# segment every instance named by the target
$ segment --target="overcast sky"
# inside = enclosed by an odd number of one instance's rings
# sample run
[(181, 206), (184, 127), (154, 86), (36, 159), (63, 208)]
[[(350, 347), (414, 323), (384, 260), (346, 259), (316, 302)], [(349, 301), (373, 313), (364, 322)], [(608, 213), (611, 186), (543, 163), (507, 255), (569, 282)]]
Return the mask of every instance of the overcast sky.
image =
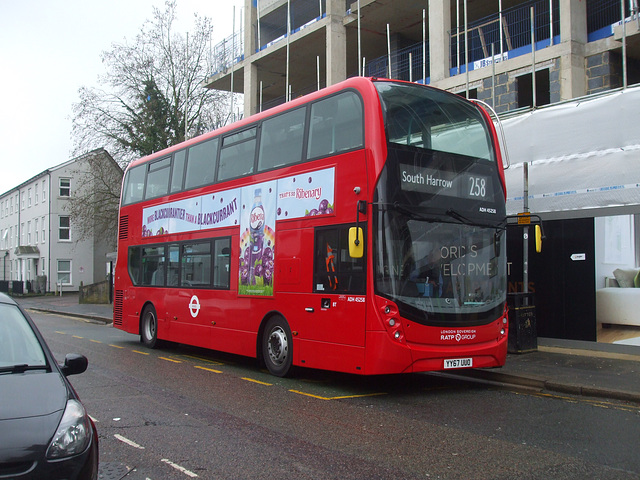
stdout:
[[(153, 18), (153, 5), (164, 11), (164, 0), (0, 0), (0, 90), (2, 97), (0, 104), (0, 140), (1, 150), (0, 195), (43, 171), (70, 159), (73, 146), (71, 138), (72, 104), (78, 101), (78, 89), (82, 86), (97, 86), (97, 76), (105, 72), (99, 57), (101, 52), (110, 49), (112, 44), (126, 40), (133, 42), (145, 20)], [(236, 5), (236, 30), (239, 24), (241, 0), (177, 0), (177, 21), (174, 31), (184, 33), (193, 29), (193, 13), (212, 18), (214, 31), (214, 44), (233, 33), (233, 6)]]

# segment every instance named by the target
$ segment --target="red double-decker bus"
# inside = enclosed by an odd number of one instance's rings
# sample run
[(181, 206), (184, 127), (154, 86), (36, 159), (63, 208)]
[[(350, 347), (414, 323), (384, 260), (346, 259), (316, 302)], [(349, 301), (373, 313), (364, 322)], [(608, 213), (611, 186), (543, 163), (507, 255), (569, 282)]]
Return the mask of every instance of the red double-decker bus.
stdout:
[(295, 366), (362, 374), (376, 374), (500, 366), (505, 362), (507, 345), (505, 207), (505, 182), (499, 144), (492, 120), (482, 108), (456, 95), (425, 86), (405, 82), (364, 78), (353, 78), (131, 163), (126, 172), (122, 189), (115, 285), (114, 326), (141, 337), (141, 341), (152, 349), (164, 340), (259, 358), (273, 375), (284, 376)]

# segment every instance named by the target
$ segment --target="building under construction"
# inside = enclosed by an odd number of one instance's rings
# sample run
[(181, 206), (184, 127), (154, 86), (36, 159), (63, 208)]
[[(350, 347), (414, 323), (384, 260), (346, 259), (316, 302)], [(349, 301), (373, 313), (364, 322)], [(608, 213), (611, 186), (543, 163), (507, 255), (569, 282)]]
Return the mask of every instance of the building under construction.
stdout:
[[(356, 75), (392, 78), (424, 83), (488, 103), (501, 116), (512, 166), (507, 170), (508, 214), (521, 213), (526, 206), (545, 220), (546, 241), (541, 255), (529, 257), (527, 290), (536, 294), (539, 335), (564, 339), (613, 341), (619, 338), (601, 326), (616, 323), (638, 329), (640, 321), (634, 311), (639, 295), (609, 302), (600, 299), (610, 294), (616, 271), (640, 268), (640, 86), (640, 23), (637, 0), (245, 0), (235, 33), (212, 49), (212, 70), (205, 87), (243, 94), (244, 117)], [(522, 291), (522, 237), (514, 232), (510, 237), (509, 258), (512, 263), (511, 291)]]

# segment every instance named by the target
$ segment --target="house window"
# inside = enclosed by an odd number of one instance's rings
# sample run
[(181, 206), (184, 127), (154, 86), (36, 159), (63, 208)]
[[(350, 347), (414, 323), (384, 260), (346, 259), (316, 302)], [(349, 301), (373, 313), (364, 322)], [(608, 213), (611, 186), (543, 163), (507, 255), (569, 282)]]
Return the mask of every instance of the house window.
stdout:
[(59, 196), (62, 197), (69, 197), (70, 195), (70, 179), (68, 178), (60, 178), (59, 181)]
[(38, 221), (37, 217), (34, 221), (34, 238), (35, 242), (33, 243), (37, 244), (38, 242), (39, 231), (38, 228)]
[(31, 239), (32, 241), (31, 232), (31, 221), (28, 221), (27, 224), (27, 245), (31, 245)]
[(32, 190), (30, 187), (28, 190), (28, 207), (31, 207), (32, 205)]
[(63, 285), (72, 285), (71, 272), (71, 260), (57, 260), (57, 283)]
[(59, 241), (70, 241), (70, 220), (68, 216), (59, 216)]
[(35, 184), (34, 186), (35, 200), (35, 204), (38, 204), (38, 184)]
[(46, 185), (44, 180), (43, 179), (42, 186), (42, 197), (43, 203), (46, 199), (46, 191), (45, 189)]
[(45, 243), (46, 238), (45, 235), (45, 218), (43, 215), (42, 220), (42, 224), (41, 222), (42, 228), (42, 243)]

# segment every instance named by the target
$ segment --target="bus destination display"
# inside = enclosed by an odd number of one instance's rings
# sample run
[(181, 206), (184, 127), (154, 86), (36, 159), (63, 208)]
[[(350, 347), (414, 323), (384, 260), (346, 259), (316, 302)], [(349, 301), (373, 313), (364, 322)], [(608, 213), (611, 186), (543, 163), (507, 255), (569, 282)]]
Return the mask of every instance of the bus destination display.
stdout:
[(423, 193), (433, 195), (441, 195), (472, 200), (493, 201), (493, 185), (489, 176), (473, 172), (454, 172), (425, 168), (416, 167), (412, 165), (400, 164), (400, 181), (402, 190)]

